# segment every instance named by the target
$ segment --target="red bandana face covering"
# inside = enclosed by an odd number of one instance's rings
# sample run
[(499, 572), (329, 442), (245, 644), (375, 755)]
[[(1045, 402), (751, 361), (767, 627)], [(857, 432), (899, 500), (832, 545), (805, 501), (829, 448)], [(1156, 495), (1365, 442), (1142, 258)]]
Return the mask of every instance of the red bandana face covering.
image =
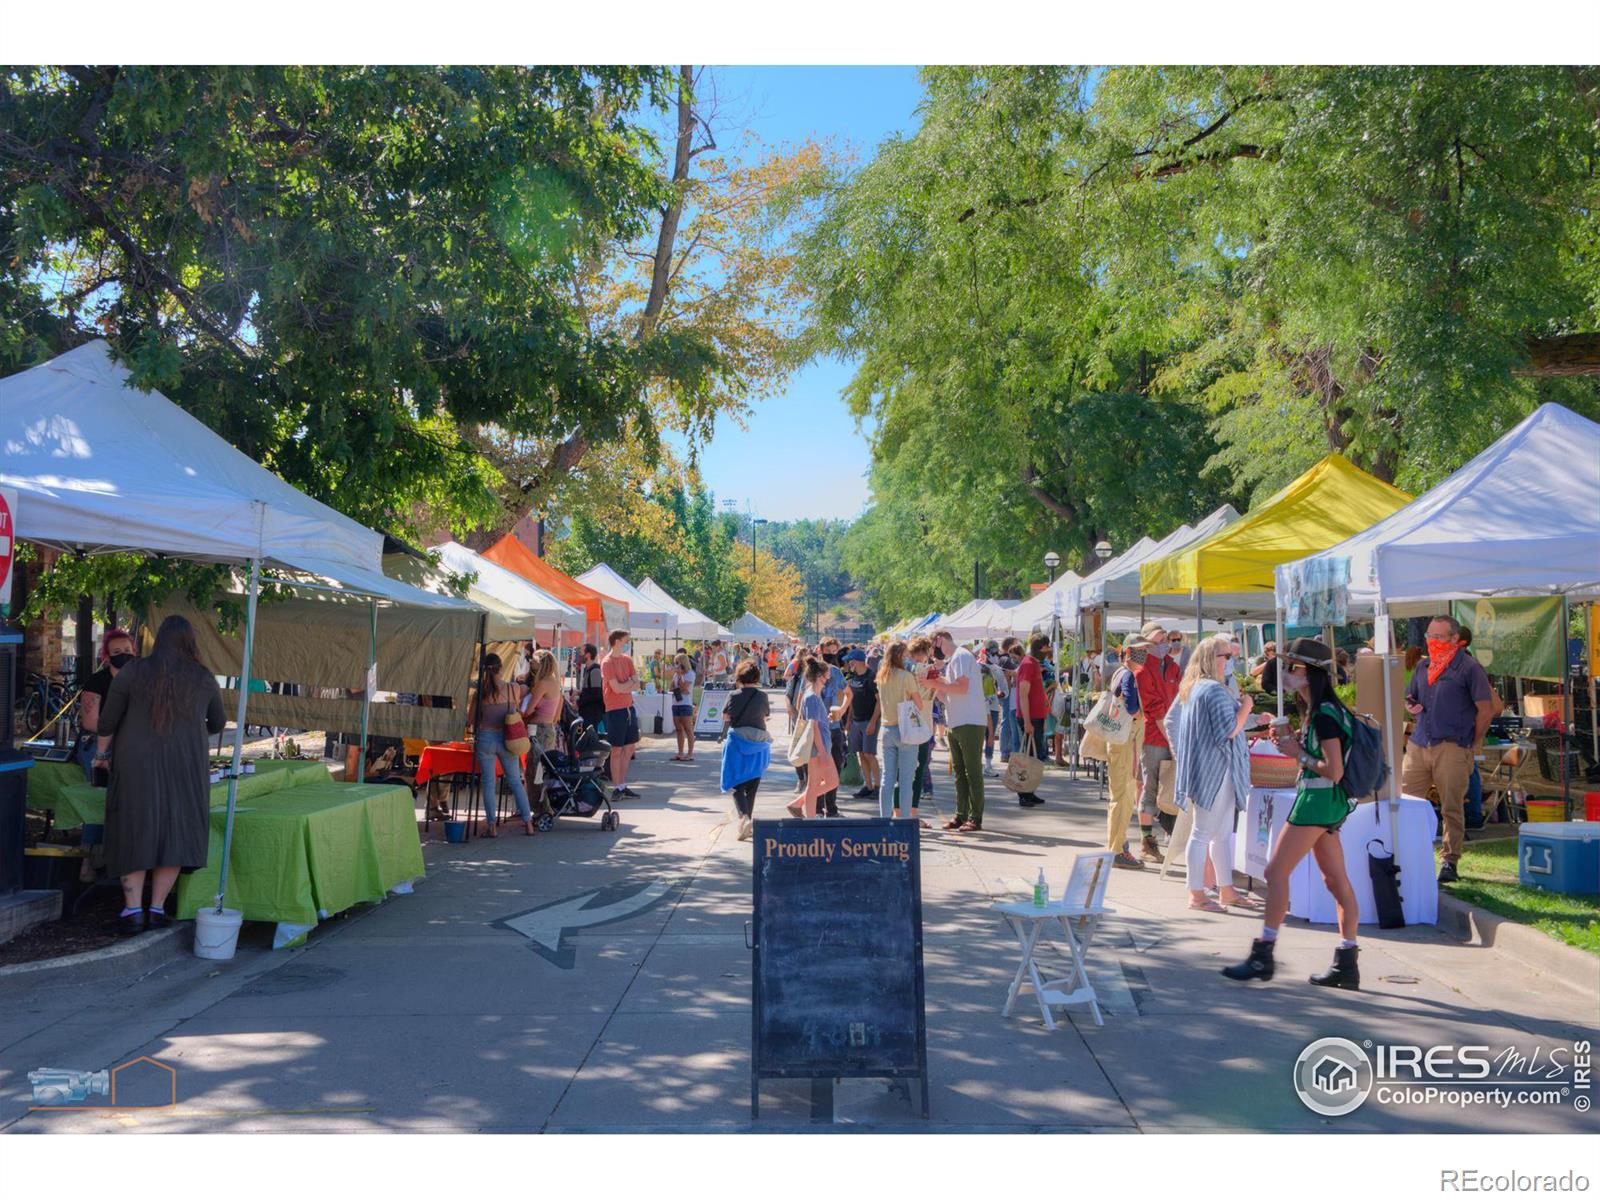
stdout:
[(1461, 648), (1459, 643), (1445, 641), (1441, 639), (1429, 638), (1427, 644), (1429, 653), (1428, 682), (1434, 684)]

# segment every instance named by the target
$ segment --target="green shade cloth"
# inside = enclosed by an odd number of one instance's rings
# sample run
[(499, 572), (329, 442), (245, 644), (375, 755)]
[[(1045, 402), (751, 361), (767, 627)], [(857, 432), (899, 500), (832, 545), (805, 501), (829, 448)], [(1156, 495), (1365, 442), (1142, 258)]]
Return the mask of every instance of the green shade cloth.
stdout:
[[(83, 782), (82, 771), (73, 763), (69, 770), (76, 781), (36, 790), (30, 778), (28, 806), (53, 811), (55, 826), (64, 829), (75, 828), (85, 823), (104, 824), (106, 791)], [(256, 772), (239, 778), (237, 794), (239, 804), (305, 782), (331, 781), (326, 764), (318, 761), (254, 759)], [(228, 784), (225, 780), (211, 786), (211, 808), (226, 808)], [(54, 768), (49, 778), (59, 781), (61, 768), (70, 764), (37, 764)]]
[[(381, 901), (392, 887), (425, 874), (411, 791), (395, 785), (334, 783), (325, 773), (323, 783), (297, 778), (292, 786), (255, 797), (237, 808), (226, 905), (241, 910), (245, 919), (307, 925), (361, 903)], [(208, 867), (181, 877), (178, 890), (178, 916), (185, 920), (212, 903), (217, 886), (226, 816), (225, 808), (212, 810)]]
[[(86, 787), (84, 772), (77, 761), (55, 762), (36, 760), (27, 773), (27, 806), (35, 809), (50, 810), (56, 814), (58, 826), (62, 824), (63, 796), (65, 789), (75, 786)], [(70, 828), (83, 822), (76, 820), (62, 827)], [(103, 814), (103, 790), (100, 810)]]

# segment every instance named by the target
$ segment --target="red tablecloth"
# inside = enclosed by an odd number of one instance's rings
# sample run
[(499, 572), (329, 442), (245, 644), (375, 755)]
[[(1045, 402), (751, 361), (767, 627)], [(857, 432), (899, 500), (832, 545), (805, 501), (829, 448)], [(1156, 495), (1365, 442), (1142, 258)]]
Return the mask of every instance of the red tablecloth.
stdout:
[[(427, 745), (419, 760), (416, 776), (416, 784), (420, 787), (436, 776), (460, 773), (477, 774), (478, 768), (475, 749), (464, 742)], [(495, 761), (497, 777), (503, 775), (498, 756)], [(526, 755), (520, 759), (526, 768)]]

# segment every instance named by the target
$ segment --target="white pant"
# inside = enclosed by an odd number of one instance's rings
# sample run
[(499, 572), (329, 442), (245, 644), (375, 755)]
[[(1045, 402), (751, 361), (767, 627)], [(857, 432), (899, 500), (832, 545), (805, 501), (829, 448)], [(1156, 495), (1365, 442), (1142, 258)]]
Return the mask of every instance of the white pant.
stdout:
[(1204, 888), (1204, 869), (1208, 850), (1219, 888), (1233, 887), (1233, 848), (1236, 807), (1234, 787), (1230, 773), (1225, 775), (1221, 788), (1209, 809), (1192, 805), (1194, 821), (1186, 849), (1187, 886), (1193, 892)]

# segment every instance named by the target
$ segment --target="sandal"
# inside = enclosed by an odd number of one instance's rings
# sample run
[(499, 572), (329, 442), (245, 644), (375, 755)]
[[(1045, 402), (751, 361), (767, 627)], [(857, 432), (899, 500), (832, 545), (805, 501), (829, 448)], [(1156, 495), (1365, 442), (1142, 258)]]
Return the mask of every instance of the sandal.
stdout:
[(963, 823), (955, 818), (944, 823), (942, 828), (946, 830), (957, 831), (961, 829)]
[(1191, 911), (1201, 911), (1213, 913), (1224, 913), (1228, 911), (1226, 906), (1208, 898), (1198, 905), (1191, 900), (1188, 907)]
[(1232, 901), (1226, 902), (1229, 906), (1250, 912), (1264, 912), (1264, 902), (1253, 896), (1247, 896), (1241, 895)]
[(982, 826), (971, 821), (967, 821), (960, 826), (957, 831), (963, 833), (978, 832), (982, 831)]

